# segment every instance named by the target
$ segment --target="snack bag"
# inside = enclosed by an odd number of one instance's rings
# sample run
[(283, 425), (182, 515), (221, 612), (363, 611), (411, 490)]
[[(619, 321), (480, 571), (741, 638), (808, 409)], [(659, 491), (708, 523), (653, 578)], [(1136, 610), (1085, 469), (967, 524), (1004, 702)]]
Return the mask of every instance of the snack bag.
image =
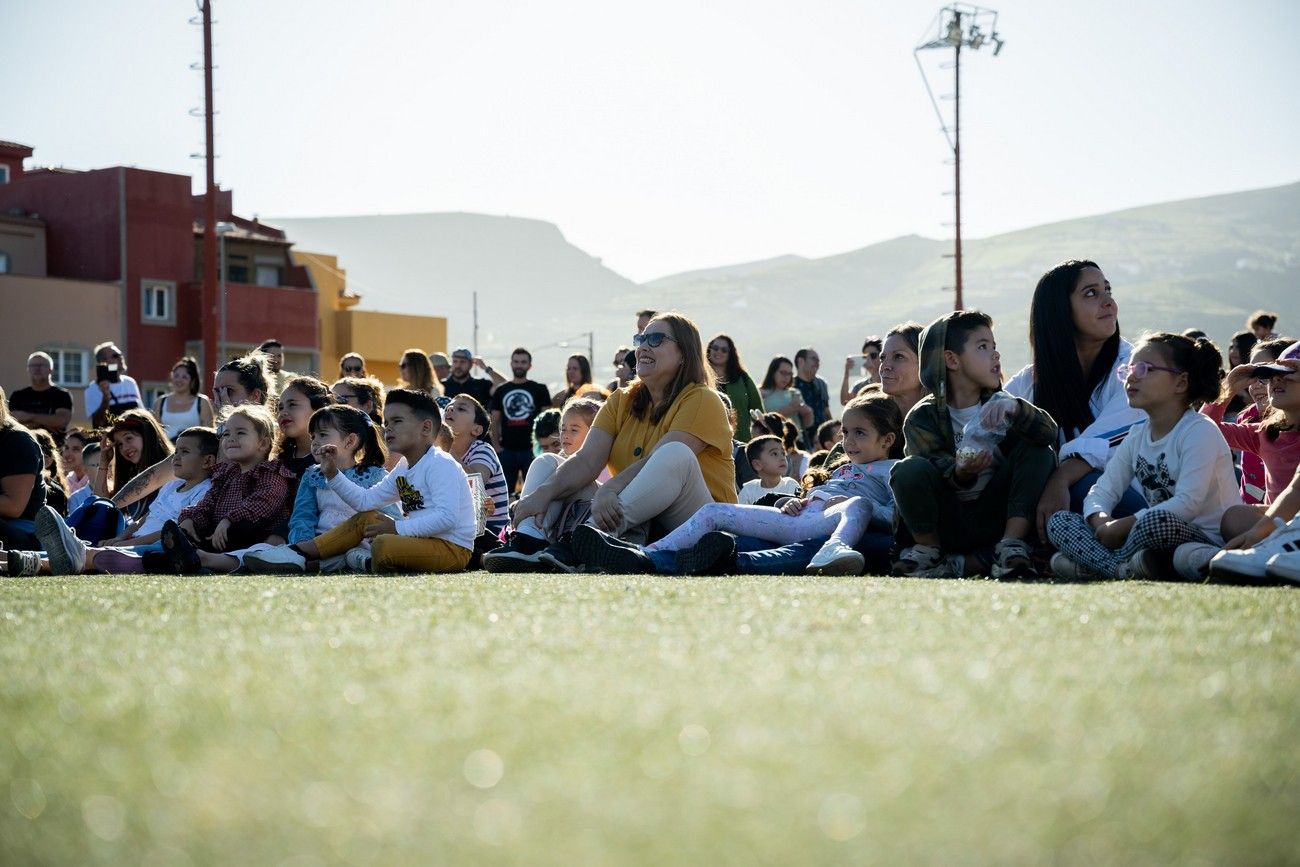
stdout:
[(1013, 422), (1015, 402), (1015, 398), (1000, 392), (983, 405), (979, 414), (962, 429), (961, 446), (957, 449), (956, 458), (960, 464), (968, 463), (984, 452), (992, 454), (1005, 437)]

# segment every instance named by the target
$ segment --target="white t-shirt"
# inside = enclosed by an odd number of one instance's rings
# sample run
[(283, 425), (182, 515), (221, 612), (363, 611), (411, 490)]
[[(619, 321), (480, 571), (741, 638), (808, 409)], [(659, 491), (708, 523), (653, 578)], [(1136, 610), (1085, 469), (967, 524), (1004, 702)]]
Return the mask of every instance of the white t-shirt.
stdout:
[[(959, 451), (962, 446), (964, 427), (979, 417), (984, 404), (977, 403), (969, 407), (960, 409), (948, 406), (954, 438), (955, 446)], [(999, 449), (992, 449), (993, 462), (981, 472), (974, 483), (968, 488), (958, 490), (958, 499), (965, 501), (977, 499), (992, 477), (995, 469), (1003, 459)]]
[(761, 479), (753, 479), (743, 485), (738, 496), (738, 502), (742, 505), (753, 505), (760, 499), (771, 494), (794, 495), (799, 494), (799, 484), (795, 479), (788, 477), (783, 477), (775, 487), (763, 487)]
[[(133, 403), (138, 407), (143, 407), (143, 401), (136, 381), (128, 375), (122, 375), (117, 383), (110, 383), (110, 407)], [(87, 416), (92, 416), (101, 408), (103, 397), (97, 383), (92, 383), (85, 388), (85, 400)]]
[(1221, 545), (1220, 522), (1223, 514), (1229, 507), (1242, 504), (1230, 450), (1216, 423), (1207, 417), (1189, 408), (1172, 430), (1159, 440), (1151, 440), (1149, 420), (1134, 425), (1085, 499), (1084, 517), (1103, 512), (1109, 514), (1133, 481), (1137, 481), (1150, 507), (1135, 513), (1138, 518), (1151, 509), (1167, 510), (1200, 529), (1211, 541)]
[(179, 478), (165, 484), (158, 492), (146, 515), (145, 520), (134, 535), (143, 536), (160, 532), (164, 524), (170, 520), (175, 521), (183, 509), (199, 502), (211, 487), (211, 479), (205, 479), (184, 492), (179, 489), (187, 483)]

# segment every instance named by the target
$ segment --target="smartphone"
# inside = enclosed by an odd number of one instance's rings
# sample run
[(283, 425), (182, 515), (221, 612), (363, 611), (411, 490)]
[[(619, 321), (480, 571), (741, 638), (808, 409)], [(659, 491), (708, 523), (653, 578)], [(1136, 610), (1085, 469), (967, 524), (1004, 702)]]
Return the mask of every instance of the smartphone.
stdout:
[(115, 364), (101, 364), (96, 366), (96, 382), (105, 381), (112, 383), (119, 383), (121, 377), (119, 365)]

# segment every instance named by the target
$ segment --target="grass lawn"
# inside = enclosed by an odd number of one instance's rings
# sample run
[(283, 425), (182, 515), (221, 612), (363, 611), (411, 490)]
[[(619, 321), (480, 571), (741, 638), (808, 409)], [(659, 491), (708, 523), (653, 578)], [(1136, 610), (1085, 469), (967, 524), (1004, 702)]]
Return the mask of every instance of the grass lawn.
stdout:
[(1300, 591), (1147, 584), (1056, 586), (884, 579), (655, 579), (609, 576), (495, 576), (477, 573), (458, 577), (0, 579), (0, 864), (151, 864), (647, 863), (988, 862), (1275, 864), (1299, 862)]

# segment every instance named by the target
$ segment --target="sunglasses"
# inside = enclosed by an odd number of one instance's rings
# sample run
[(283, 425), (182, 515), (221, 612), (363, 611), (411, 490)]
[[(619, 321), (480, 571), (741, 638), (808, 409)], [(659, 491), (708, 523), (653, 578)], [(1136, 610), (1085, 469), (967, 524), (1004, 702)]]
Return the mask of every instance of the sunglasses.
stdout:
[(709, 352), (719, 352), (724, 353), (729, 351), (727, 346), (723, 345), (711, 345), (707, 348)]
[(343, 366), (343, 372), (347, 374), (360, 374), (365, 370), (361, 367)]
[(658, 348), (665, 340), (674, 341), (672, 336), (663, 332), (653, 332), (634, 335), (632, 341), (635, 347), (647, 346), (651, 348)]
[(1115, 370), (1119, 381), (1125, 381), (1131, 378), (1138, 380), (1145, 379), (1150, 372), (1156, 370), (1168, 372), (1175, 375), (1183, 374), (1185, 370), (1151, 364), (1146, 362), (1138, 362), (1134, 364), (1121, 365)]

